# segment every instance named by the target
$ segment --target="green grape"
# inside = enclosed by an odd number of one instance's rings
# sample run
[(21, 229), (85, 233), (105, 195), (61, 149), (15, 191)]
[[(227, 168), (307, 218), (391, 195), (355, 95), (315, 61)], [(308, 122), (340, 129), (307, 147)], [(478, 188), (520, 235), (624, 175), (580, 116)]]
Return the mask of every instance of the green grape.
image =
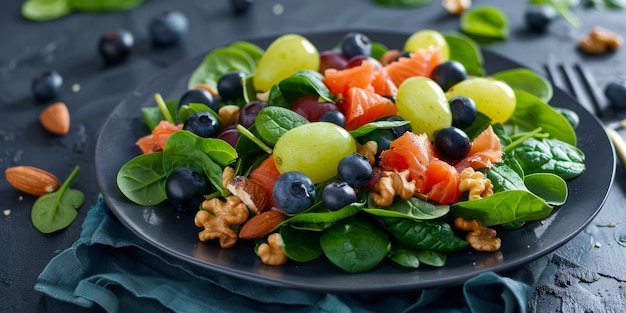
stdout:
[(253, 78), (253, 85), (257, 91), (265, 92), (271, 89), (272, 86), (281, 80), (290, 76), (296, 72), (302, 70), (319, 70), (320, 58), (319, 53), (315, 46), (303, 36), (292, 34), (287, 34), (278, 38), (270, 44), (258, 63)]
[(404, 47), (404, 51), (413, 52), (419, 49), (424, 49), (430, 46), (434, 46), (439, 47), (441, 60), (443, 62), (449, 60), (449, 47), (447, 42), (443, 35), (437, 31), (428, 29), (425, 29), (414, 33), (409, 37), (405, 43)]
[(275, 163), (280, 173), (291, 171), (299, 171), (304, 173), (315, 183), (319, 183), (337, 176), (337, 167), (341, 159), (346, 156), (356, 152), (356, 142), (352, 136), (343, 128), (332, 123), (324, 122), (315, 122), (299, 126), (288, 131), (279, 138), (274, 147), (273, 154)]
[(510, 86), (503, 82), (491, 78), (475, 77), (460, 82), (450, 88), (446, 94), (446, 98), (450, 99), (456, 96), (465, 96), (473, 99), (476, 104), (477, 111), (481, 112), (491, 118), (492, 123), (504, 123), (512, 116), (515, 110), (516, 102), (515, 94)]
[(417, 134), (422, 133), (426, 133), (429, 138), (433, 141), (435, 132), (444, 127), (450, 126), (452, 122), (452, 116), (448, 102), (444, 93), (440, 86), (430, 78), (416, 76), (408, 79), (403, 82), (398, 89), (396, 99), (396, 104), (398, 111), (398, 115), (410, 122), (413, 132)]

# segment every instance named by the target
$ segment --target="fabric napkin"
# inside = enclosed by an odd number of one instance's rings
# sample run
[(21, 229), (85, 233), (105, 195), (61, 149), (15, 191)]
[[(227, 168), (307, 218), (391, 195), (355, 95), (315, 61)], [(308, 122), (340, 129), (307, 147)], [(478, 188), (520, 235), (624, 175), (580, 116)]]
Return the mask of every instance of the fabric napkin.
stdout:
[(54, 257), (39, 276), (34, 289), (54, 298), (84, 307), (99, 306), (109, 313), (122, 312), (319, 312), (345, 313), (390, 312), (526, 312), (533, 290), (532, 283), (523, 282), (528, 277), (523, 270), (510, 277), (504, 277), (492, 272), (486, 272), (473, 277), (460, 286), (394, 294), (342, 294), (320, 293), (260, 285), (202, 269), (164, 254), (135, 235), (118, 221), (100, 196), (97, 203), (90, 209), (83, 224), (80, 238), (70, 247)]

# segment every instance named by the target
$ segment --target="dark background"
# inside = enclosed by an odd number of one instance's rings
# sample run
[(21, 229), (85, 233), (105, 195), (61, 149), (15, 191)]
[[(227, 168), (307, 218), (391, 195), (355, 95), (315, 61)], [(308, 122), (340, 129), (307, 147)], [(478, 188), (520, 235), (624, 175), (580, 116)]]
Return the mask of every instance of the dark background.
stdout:
[[(0, 5), (0, 169), (18, 165), (30, 165), (46, 169), (64, 180), (77, 164), (82, 168), (72, 185), (85, 193), (86, 199), (76, 221), (66, 229), (52, 234), (40, 234), (30, 223), (30, 209), (36, 198), (13, 189), (4, 178), (0, 178), (0, 211), (11, 210), (8, 216), (0, 215), (0, 312), (66, 312), (79, 311), (33, 290), (35, 279), (52, 257), (69, 246), (78, 238), (82, 221), (88, 209), (97, 199), (99, 192), (95, 177), (94, 150), (101, 125), (109, 113), (122, 98), (169, 66), (175, 66), (176, 62), (207, 52), (212, 48), (234, 41), (289, 32), (300, 33), (348, 29), (363, 29), (399, 31), (409, 33), (425, 28), (447, 31), (458, 31), (459, 18), (446, 13), (437, 0), (426, 6), (400, 9), (376, 5), (370, 0), (313, 1), (256, 0), (246, 15), (236, 16), (231, 13), (228, 0), (149, 0), (133, 10), (107, 13), (75, 13), (57, 20), (43, 23), (24, 20), (19, 13), (23, 1), (5, 0)], [(565, 62), (584, 61), (602, 86), (626, 76), (626, 51), (623, 47), (616, 52), (600, 56), (585, 55), (576, 48), (576, 40), (595, 26), (602, 26), (622, 35), (626, 35), (625, 11), (576, 8), (573, 12), (584, 22), (578, 30), (558, 20), (545, 35), (528, 33), (522, 17), (528, 1), (475, 0), (473, 5), (490, 4), (499, 5), (509, 18), (511, 34), (507, 40), (485, 46), (540, 72), (550, 58)], [(618, 224), (624, 221), (623, 206), (625, 197), (623, 171), (618, 164), (614, 186), (602, 211), (586, 230), (556, 252), (601, 274), (601, 279), (582, 287), (591, 301), (625, 287), (626, 271), (622, 264), (626, 254), (624, 248), (616, 243), (614, 230), (603, 226), (611, 222)], [(39, 125), (38, 115), (50, 102), (36, 102), (31, 95), (30, 82), (35, 75), (45, 69), (55, 70), (64, 77), (64, 85), (58, 100), (68, 104), (72, 120), (70, 133), (62, 138), (49, 134)], [(189, 33), (180, 44), (168, 47), (155, 47), (150, 42), (147, 31), (148, 20), (164, 9), (178, 9), (188, 17), (190, 25)], [(127, 29), (134, 35), (135, 45), (131, 56), (125, 63), (114, 66), (105, 66), (97, 53), (97, 44), (102, 33), (119, 28)], [(568, 310), (561, 304), (569, 295), (546, 294), (540, 302), (544, 310)], [(607, 110), (609, 117), (624, 113)], [(282, 6), (282, 15), (274, 10)], [(73, 92), (73, 86), (81, 89)]]

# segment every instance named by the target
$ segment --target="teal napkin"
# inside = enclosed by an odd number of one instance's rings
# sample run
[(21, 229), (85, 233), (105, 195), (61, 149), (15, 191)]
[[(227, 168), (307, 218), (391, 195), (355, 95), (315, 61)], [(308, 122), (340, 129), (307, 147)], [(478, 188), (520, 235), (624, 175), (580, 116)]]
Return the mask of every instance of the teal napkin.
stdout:
[(48, 296), (84, 307), (99, 306), (107, 312), (295, 312), (330, 312), (334, 313), (403, 312), (526, 312), (533, 289), (529, 284), (490, 272), (480, 274), (470, 279), (460, 286), (394, 294), (341, 294), (319, 293), (260, 285), (203, 269), (164, 254), (135, 235), (118, 221), (100, 196), (98, 201), (89, 211), (84, 221), (80, 238), (70, 247), (54, 257), (39, 276), (34, 288)]

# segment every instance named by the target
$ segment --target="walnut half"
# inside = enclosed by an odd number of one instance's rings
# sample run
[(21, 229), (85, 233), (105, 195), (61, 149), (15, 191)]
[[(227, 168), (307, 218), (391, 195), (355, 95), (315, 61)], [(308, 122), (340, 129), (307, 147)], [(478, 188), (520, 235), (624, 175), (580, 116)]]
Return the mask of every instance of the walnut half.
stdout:
[(493, 252), (499, 250), (501, 245), (501, 239), (496, 236), (496, 231), (487, 227), (478, 220), (468, 220), (459, 217), (454, 220), (454, 225), (458, 230), (469, 231), (466, 237), (466, 241), (469, 243), (471, 247), (478, 251), (482, 251)]

